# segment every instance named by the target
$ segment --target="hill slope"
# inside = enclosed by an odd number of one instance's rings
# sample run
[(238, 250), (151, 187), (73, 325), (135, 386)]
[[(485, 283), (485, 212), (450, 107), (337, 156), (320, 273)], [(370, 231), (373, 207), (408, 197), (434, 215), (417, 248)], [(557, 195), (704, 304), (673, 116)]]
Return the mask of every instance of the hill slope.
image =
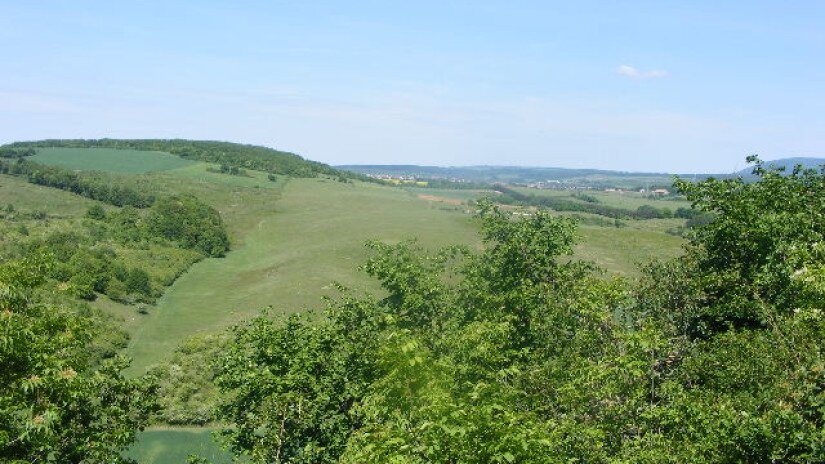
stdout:
[(184, 159), (223, 164), (240, 168), (254, 169), (271, 173), (288, 175), (296, 177), (314, 177), (321, 174), (337, 176), (343, 173), (325, 164), (305, 159), (296, 154), (259, 146), (216, 141), (198, 141), (179, 139), (78, 139), (72, 140), (50, 139), (41, 141), (17, 142), (2, 147), (11, 149), (78, 148), (90, 148), (163, 152), (179, 156)]

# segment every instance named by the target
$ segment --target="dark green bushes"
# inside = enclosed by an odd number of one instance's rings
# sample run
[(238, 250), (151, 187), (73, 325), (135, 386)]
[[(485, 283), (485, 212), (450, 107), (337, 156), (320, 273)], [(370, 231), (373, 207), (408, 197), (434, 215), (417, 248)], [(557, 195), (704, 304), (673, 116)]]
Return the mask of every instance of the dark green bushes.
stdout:
[(198, 250), (209, 256), (223, 256), (229, 247), (229, 241), (220, 216), (216, 210), (189, 195), (182, 195), (162, 198), (154, 204), (146, 219), (147, 229), (150, 233), (178, 243), (185, 248)]

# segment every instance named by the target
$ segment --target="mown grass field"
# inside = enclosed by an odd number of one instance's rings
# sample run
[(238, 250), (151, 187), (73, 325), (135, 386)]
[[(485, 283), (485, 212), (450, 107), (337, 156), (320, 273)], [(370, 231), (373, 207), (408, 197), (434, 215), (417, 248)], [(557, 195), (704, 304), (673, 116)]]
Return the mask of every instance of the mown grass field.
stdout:
[(74, 170), (91, 170), (121, 173), (141, 173), (173, 169), (194, 164), (193, 162), (168, 153), (149, 151), (94, 148), (39, 148), (36, 155), (30, 158), (34, 161)]

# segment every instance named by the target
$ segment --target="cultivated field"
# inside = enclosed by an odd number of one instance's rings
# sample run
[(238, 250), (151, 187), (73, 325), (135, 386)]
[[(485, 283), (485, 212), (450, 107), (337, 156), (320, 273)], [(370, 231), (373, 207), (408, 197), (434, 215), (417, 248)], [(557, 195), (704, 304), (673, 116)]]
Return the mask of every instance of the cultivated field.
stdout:
[(34, 161), (75, 170), (92, 170), (122, 173), (141, 173), (173, 169), (193, 164), (193, 162), (168, 153), (150, 151), (92, 148), (39, 148), (36, 155), (30, 158)]

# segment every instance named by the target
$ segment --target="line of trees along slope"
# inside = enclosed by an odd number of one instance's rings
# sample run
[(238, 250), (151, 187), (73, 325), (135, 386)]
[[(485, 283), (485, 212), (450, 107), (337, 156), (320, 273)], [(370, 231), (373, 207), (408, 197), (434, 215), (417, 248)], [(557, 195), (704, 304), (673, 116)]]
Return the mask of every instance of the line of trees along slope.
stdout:
[[(325, 318), (294, 316), (280, 323), (265, 315), (235, 329), (215, 364), (216, 382), (224, 397), (216, 415), (228, 425), (222, 435), (232, 450), (256, 463), (459, 463), (685, 463), (773, 462), (806, 463), (825, 462), (825, 317), (821, 311), (825, 293), (825, 172), (795, 170), (787, 176), (754, 162), (760, 182), (748, 183), (735, 179), (675, 184), (700, 210), (714, 213), (715, 220), (698, 228), (681, 258), (651, 265), (642, 281), (605, 280), (591, 264), (570, 259), (575, 241), (575, 222), (540, 211), (528, 218), (514, 218), (484, 202), (479, 217), (485, 249), (479, 253), (455, 246), (431, 254), (410, 241), (398, 244), (370, 243), (374, 253), (363, 268), (383, 285), (386, 297), (379, 299), (347, 292), (328, 306)], [(114, 462), (107, 453), (133, 438), (129, 428), (143, 425), (142, 415), (107, 416), (111, 404), (133, 411), (120, 395), (100, 404), (87, 399), (101, 394), (93, 388), (58, 397), (46, 414), (40, 399), (49, 392), (31, 379), (50, 378), (46, 388), (87, 371), (83, 365), (51, 368), (55, 349), (41, 343), (66, 341), (64, 336), (26, 343), (41, 314), (28, 312), (16, 295), (25, 293), (36, 273), (0, 272), (0, 330), (3, 367), (0, 376), (0, 458), (32, 462), (32, 457), (65, 450), (66, 462)], [(53, 418), (99, 420), (107, 427), (85, 427), (64, 440)], [(108, 390), (146, 399), (136, 384)], [(25, 364), (14, 360), (23, 357), (48, 361)], [(110, 439), (111, 427), (122, 427), (120, 436)], [(102, 376), (120, 386), (115, 374)], [(78, 417), (70, 412), (92, 408)], [(54, 334), (66, 333), (58, 323)]]
[[(307, 160), (295, 154), (260, 146), (214, 141), (198, 141), (178, 139), (107, 139), (72, 140), (52, 139), (32, 142), (17, 142), (4, 146), (8, 151), (32, 148), (58, 147), (67, 148), (96, 148), (129, 149), (168, 152), (188, 159), (201, 161), (298, 177), (314, 177), (321, 174), (335, 176), (352, 174), (339, 171), (322, 163)], [(352, 176), (363, 177), (359, 175)]]
[(155, 199), (153, 194), (142, 192), (126, 186), (118, 185), (103, 173), (93, 172), (75, 172), (67, 169), (45, 165), (27, 160), (21, 157), (13, 161), (6, 161), (0, 160), (0, 174), (6, 174), (26, 178), (29, 182), (68, 191), (89, 198), (111, 204), (115, 206), (131, 206), (139, 208), (145, 208), (151, 206)]
[(528, 195), (502, 185), (497, 185), (493, 188), (501, 194), (489, 198), (494, 202), (507, 205), (537, 206), (549, 208), (558, 211), (589, 213), (616, 219), (656, 219), (673, 217), (674, 213), (670, 209), (664, 208), (660, 209), (649, 205), (643, 205), (634, 210), (609, 206), (587, 201), (577, 201), (566, 198), (552, 196)]
[[(104, 173), (92, 172), (74, 172), (63, 168), (48, 166), (20, 158), (13, 161), (0, 161), (0, 173), (27, 178), (29, 182), (68, 191), (89, 198), (121, 207), (150, 208), (144, 232), (178, 242), (182, 247), (201, 251), (207, 256), (223, 256), (229, 248), (229, 240), (223, 223), (217, 211), (191, 195), (176, 195), (157, 198), (152, 194), (143, 192), (126, 186), (114, 185), (112, 179)], [(131, 212), (135, 217), (139, 213)]]

